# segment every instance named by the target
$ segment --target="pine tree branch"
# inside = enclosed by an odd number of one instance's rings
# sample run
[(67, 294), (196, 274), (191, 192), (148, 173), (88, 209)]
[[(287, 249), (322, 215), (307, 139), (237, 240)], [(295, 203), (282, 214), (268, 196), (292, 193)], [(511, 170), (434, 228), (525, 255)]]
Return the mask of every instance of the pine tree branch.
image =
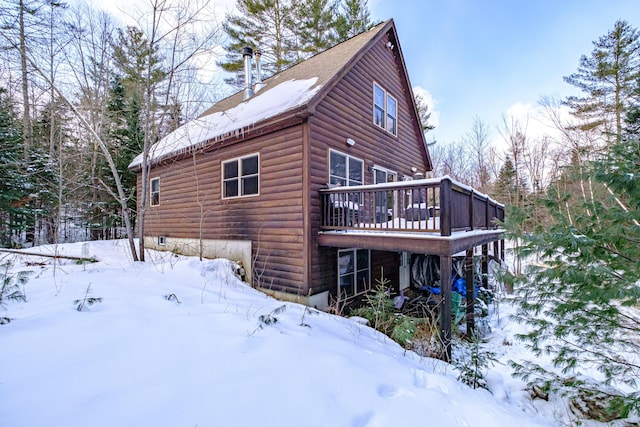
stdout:
[(569, 346), (574, 348), (582, 352), (588, 353), (594, 356), (595, 358), (592, 362), (596, 363), (600, 360), (603, 359), (612, 363), (624, 366), (626, 366), (635, 370), (640, 370), (640, 365), (631, 362), (624, 359), (620, 359), (601, 352), (598, 352), (591, 349), (577, 344), (564, 338), (558, 337), (558, 340), (564, 343)]
[[(614, 199), (618, 204), (626, 213), (630, 212), (628, 208), (617, 196), (605, 182), (604, 185), (607, 190)], [(638, 227), (640, 227), (640, 222), (634, 219), (632, 219), (633, 223)]]

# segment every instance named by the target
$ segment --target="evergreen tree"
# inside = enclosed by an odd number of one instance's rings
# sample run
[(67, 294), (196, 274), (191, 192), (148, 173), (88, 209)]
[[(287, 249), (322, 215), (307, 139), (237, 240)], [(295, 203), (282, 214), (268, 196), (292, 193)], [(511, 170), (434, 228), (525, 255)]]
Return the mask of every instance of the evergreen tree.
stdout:
[[(114, 161), (127, 197), (127, 204), (132, 212), (136, 212), (136, 173), (129, 170), (128, 166), (136, 155), (143, 150), (144, 134), (143, 124), (141, 119), (142, 109), (140, 100), (133, 89), (129, 94), (125, 88), (125, 84), (120, 76), (114, 76), (110, 87), (106, 113), (105, 139), (108, 143)], [(108, 221), (107, 228), (114, 228), (120, 223), (120, 206), (117, 200), (105, 193), (105, 205), (104, 212)], [(105, 183), (111, 188), (115, 188), (115, 183), (106, 163), (101, 163)]]
[(292, 65), (370, 28), (371, 24), (366, 0), (325, 0), (237, 0), (236, 4), (237, 14), (228, 14), (223, 25), (223, 29), (229, 41), (224, 47), (226, 52), (225, 59), (218, 63), (224, 70), (233, 74), (226, 82), (237, 87), (244, 85), (242, 48), (248, 46), (261, 51), (262, 70), (267, 74), (277, 73)]
[(590, 56), (582, 55), (577, 72), (565, 77), (565, 81), (583, 91), (583, 96), (571, 96), (567, 98), (566, 103), (577, 117), (583, 120), (582, 128), (588, 129), (596, 127), (601, 129), (610, 139), (618, 140), (622, 135), (624, 124), (624, 115), (627, 110), (632, 99), (640, 77), (640, 33), (625, 21), (617, 21), (613, 29), (605, 36), (599, 38), (594, 44), (594, 48)]
[(28, 188), (21, 170), (21, 164), (23, 153), (21, 124), (11, 101), (4, 88), (0, 88), (0, 247), (13, 246), (16, 234), (24, 230), (23, 213), (24, 204), (28, 193)]
[(517, 205), (516, 196), (519, 192), (516, 177), (515, 169), (511, 158), (507, 158), (499, 173), (498, 179), (495, 185), (495, 196), (500, 200), (509, 205)]
[(625, 130), (627, 134), (637, 137), (640, 137), (640, 76), (636, 82), (634, 91), (633, 92), (632, 103), (627, 111), (626, 122), (626, 126)]
[[(127, 204), (132, 212), (136, 212), (136, 175), (127, 168), (136, 155), (144, 150), (145, 140), (154, 142), (163, 136), (161, 124), (168, 109), (157, 101), (156, 94), (167, 75), (164, 69), (157, 45), (152, 45), (140, 29), (128, 26), (125, 31), (119, 29), (117, 39), (113, 46), (113, 54), (117, 73), (110, 86), (107, 109), (108, 124), (105, 139), (109, 141), (111, 153), (127, 196)], [(100, 214), (105, 215), (112, 230), (120, 220), (119, 205), (109, 198), (108, 208)], [(104, 164), (105, 175), (111, 188), (115, 185)]]
[[(230, 14), (226, 16), (223, 28), (230, 42), (224, 46), (226, 53), (226, 59), (218, 64), (225, 70), (232, 73), (241, 73), (243, 67), (242, 48), (248, 46), (261, 51), (262, 55), (262, 68), (267, 73), (273, 74), (281, 71), (296, 60), (296, 53), (291, 50), (293, 33), (287, 23), (287, 17), (290, 13), (290, 3), (285, 0), (237, 0), (236, 7), (239, 12), (238, 15)], [(227, 79), (227, 82), (238, 85), (237, 79)]]
[(370, 12), (367, 4), (367, 0), (343, 0), (336, 22), (336, 30), (338, 34), (338, 42), (344, 41), (369, 29), (374, 25), (370, 18)]
[[(519, 297), (519, 319), (532, 325), (533, 332), (521, 336), (536, 354), (551, 354), (557, 371), (550, 371), (534, 363), (515, 365), (516, 371), (522, 377), (544, 382), (545, 386), (572, 395), (581, 393), (591, 386), (578, 380), (581, 367), (595, 367), (603, 374), (605, 383), (638, 385), (640, 366), (635, 356), (640, 350), (640, 315), (637, 308), (640, 298), (640, 203), (640, 147), (637, 138), (613, 144), (607, 156), (590, 164), (588, 169), (575, 170), (575, 179), (594, 180), (604, 188), (596, 198), (560, 193), (552, 186), (546, 197), (536, 207), (536, 212), (548, 215), (552, 220), (551, 225), (539, 226), (531, 233), (522, 233), (517, 214), (506, 219), (506, 226), (511, 238), (520, 238), (522, 243), (517, 252), (523, 256), (536, 254), (538, 261), (528, 267), (524, 275), (509, 277)], [(632, 410), (640, 410), (640, 393), (632, 393), (623, 398), (607, 402), (611, 409), (625, 414)], [(566, 203), (571, 198), (578, 198), (572, 203)]]
[(151, 85), (151, 93), (155, 90), (156, 86), (165, 78), (166, 74), (161, 65), (162, 59), (159, 54), (157, 47), (152, 47), (142, 31), (135, 27), (129, 26), (125, 30), (119, 29), (117, 38), (113, 44), (113, 57), (125, 90), (129, 97), (137, 98), (139, 102), (151, 102), (148, 85)]
[(33, 129), (34, 148), (31, 159), (32, 180), (38, 196), (36, 200), (40, 234), (46, 243), (58, 243), (58, 221), (59, 205), (63, 200), (64, 188), (61, 188), (61, 170), (64, 166), (60, 157), (64, 146), (69, 145), (71, 138), (71, 132), (68, 115), (68, 106), (57, 98), (44, 106), (35, 119)]
[(293, 0), (290, 26), (295, 36), (295, 42), (291, 48), (300, 52), (303, 58), (308, 57), (323, 51), (335, 45), (337, 41), (337, 34), (335, 30), (336, 24), (335, 18), (337, 6), (336, 1), (324, 0)]
[(26, 162), (23, 157), (22, 141), (23, 135), (12, 101), (7, 95), (5, 89), (0, 89), (0, 246), (14, 246), (21, 245), (24, 241), (34, 244), (36, 235), (29, 238), (28, 233), (37, 230), (47, 230), (43, 222), (54, 208), (54, 191), (57, 184), (56, 178), (52, 171), (47, 151), (39, 147), (32, 147)]
[(430, 123), (431, 113), (429, 110), (429, 106), (423, 96), (417, 93), (414, 96), (418, 113), (421, 123), (422, 128), (425, 133), (434, 129), (436, 127)]
[[(570, 104), (578, 117), (589, 119), (589, 125), (582, 128), (582, 134), (590, 134), (597, 127), (610, 128), (615, 135), (605, 147), (587, 147), (576, 143), (572, 150), (572, 160), (545, 195), (533, 205), (535, 214), (546, 216), (550, 219), (528, 231), (521, 226), (528, 214), (524, 208), (513, 208), (506, 217), (505, 226), (509, 237), (518, 242), (516, 252), (520, 257), (536, 256), (536, 262), (529, 265), (524, 274), (507, 274), (506, 278), (513, 286), (518, 297), (518, 320), (531, 324), (532, 332), (520, 336), (537, 355), (549, 354), (555, 367), (550, 369), (533, 362), (513, 365), (517, 375), (572, 397), (591, 395), (598, 390), (598, 385), (584, 380), (582, 368), (601, 372), (603, 384), (617, 386), (626, 384), (638, 391), (640, 371), (637, 355), (640, 351), (640, 286), (640, 145), (637, 135), (625, 132), (621, 122), (631, 107), (631, 81), (623, 83), (632, 71), (628, 66), (630, 40), (637, 40), (636, 32), (623, 22), (617, 22), (614, 30), (597, 42), (592, 58), (583, 58), (579, 71), (574, 77), (580, 75), (584, 98), (574, 97)], [(622, 417), (640, 410), (640, 392), (608, 393), (601, 394), (608, 412)], [(601, 102), (596, 97), (615, 99), (610, 105)], [(592, 68), (592, 74), (587, 73), (587, 65)], [(616, 119), (608, 126), (612, 114)]]

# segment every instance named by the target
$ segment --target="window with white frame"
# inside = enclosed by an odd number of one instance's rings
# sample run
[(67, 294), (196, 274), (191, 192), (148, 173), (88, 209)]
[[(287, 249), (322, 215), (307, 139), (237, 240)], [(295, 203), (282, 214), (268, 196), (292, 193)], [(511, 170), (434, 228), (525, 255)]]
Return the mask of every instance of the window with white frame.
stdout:
[(393, 135), (397, 135), (397, 100), (392, 96), (380, 85), (374, 82), (373, 85), (373, 123)]
[(386, 131), (394, 135), (397, 135), (397, 101), (391, 96), (387, 93), (387, 99), (386, 122)]
[(343, 186), (350, 186), (363, 185), (363, 177), (364, 161), (360, 159), (330, 149), (330, 158), (329, 173), (330, 177), (329, 184)]
[(258, 153), (241, 157), (222, 162), (223, 176), (223, 181), (222, 198), (230, 198), (257, 195), (259, 194), (259, 156)]
[(370, 279), (370, 250), (366, 249), (344, 249), (338, 251), (338, 291), (340, 297), (346, 297), (355, 295), (366, 291), (371, 288)]
[(160, 203), (160, 178), (154, 178), (150, 180), (150, 205), (153, 206), (158, 206)]

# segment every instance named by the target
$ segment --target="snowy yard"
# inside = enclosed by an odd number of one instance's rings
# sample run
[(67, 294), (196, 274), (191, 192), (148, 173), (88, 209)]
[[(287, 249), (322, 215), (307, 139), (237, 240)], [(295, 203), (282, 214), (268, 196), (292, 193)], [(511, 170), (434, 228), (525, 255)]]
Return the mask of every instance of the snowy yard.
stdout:
[[(99, 262), (82, 264), (71, 261), (0, 253), (0, 263), (14, 261), (9, 276), (26, 269), (34, 272), (23, 288), (28, 302), (6, 302), (0, 313), (12, 321), (0, 327), (0, 423), (3, 427), (76, 426), (272, 426), (287, 427), (316, 426), (348, 427), (399, 426), (516, 426), (570, 425), (569, 409), (561, 400), (532, 400), (523, 383), (510, 377), (506, 360), (528, 356), (523, 347), (511, 336), (523, 327), (509, 320), (506, 303), (490, 319), (493, 332), (487, 347), (498, 354), (499, 361), (486, 376), (492, 392), (471, 389), (456, 380), (457, 374), (450, 365), (406, 351), (386, 337), (357, 322), (269, 298), (236, 279), (230, 261), (199, 259), (149, 251), (147, 263), (132, 263), (123, 240), (58, 245), (59, 254), (79, 256), (87, 252)], [(85, 297), (102, 298), (84, 311), (75, 310)], [(52, 255), (54, 246), (32, 248)]]

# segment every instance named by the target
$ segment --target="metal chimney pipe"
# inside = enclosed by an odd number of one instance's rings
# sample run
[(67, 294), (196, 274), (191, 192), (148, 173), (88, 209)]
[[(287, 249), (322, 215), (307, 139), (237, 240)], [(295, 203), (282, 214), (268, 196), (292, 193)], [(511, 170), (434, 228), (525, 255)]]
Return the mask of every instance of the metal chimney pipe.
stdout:
[(256, 73), (256, 82), (254, 87), (254, 91), (257, 93), (258, 91), (264, 87), (261, 76), (261, 63), (260, 59), (261, 57), (261, 53), (260, 49), (255, 51)]
[(243, 100), (247, 100), (253, 96), (254, 92), (252, 88), (251, 60), (253, 55), (253, 50), (249, 47), (244, 47), (242, 53), (244, 61), (245, 85)]

